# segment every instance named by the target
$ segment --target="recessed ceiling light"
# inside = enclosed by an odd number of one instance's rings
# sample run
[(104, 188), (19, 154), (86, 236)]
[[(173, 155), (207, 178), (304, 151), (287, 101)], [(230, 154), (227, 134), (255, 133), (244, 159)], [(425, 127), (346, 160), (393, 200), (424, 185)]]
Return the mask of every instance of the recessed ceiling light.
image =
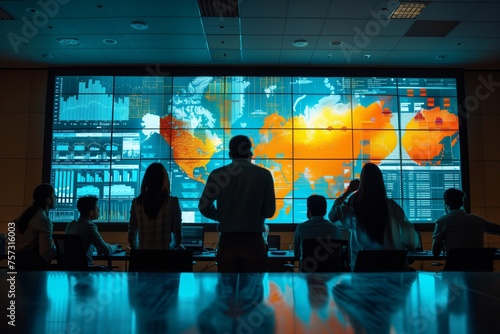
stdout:
[(305, 47), (309, 44), (308, 43), (307, 41), (303, 39), (298, 39), (300, 40), (296, 40), (292, 42), (292, 45), (296, 47)]
[(117, 41), (113, 39), (105, 39), (104, 38), (103, 43), (110, 45), (118, 44), (117, 43)]
[(413, 19), (417, 17), (422, 11), (426, 7), (427, 3), (425, 2), (411, 2), (407, 1), (405, 2), (400, 2), (393, 12), (391, 14), (389, 18), (394, 19)]
[(60, 44), (64, 46), (79, 46), (80, 44), (79, 40), (75, 38), (61, 38), (57, 39)]
[(148, 29), (148, 24), (142, 21), (135, 21), (131, 22), (131, 27), (137, 30), (144, 30)]
[(364, 57), (366, 59), (368, 59), (372, 56), (369, 54), (365, 54)]
[(339, 40), (333, 40), (335, 41), (331, 41), (330, 44), (332, 46), (339, 46), (343, 44), (343, 42)]

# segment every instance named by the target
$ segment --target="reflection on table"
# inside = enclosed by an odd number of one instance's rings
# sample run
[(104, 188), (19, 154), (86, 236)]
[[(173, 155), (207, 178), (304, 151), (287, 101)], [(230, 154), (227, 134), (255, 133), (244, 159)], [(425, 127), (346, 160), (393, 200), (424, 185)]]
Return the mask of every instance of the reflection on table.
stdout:
[[(16, 332), (57, 333), (295, 333), (473, 333), (497, 333), (500, 329), (497, 313), (500, 307), (500, 273), (460, 273), (448, 272), (384, 273), (362, 274), (358, 273), (318, 274), (284, 273), (245, 274), (192, 273), (170, 274), (113, 272), (25, 272), (16, 274)], [(1, 283), (2, 307), (7, 307), (7, 285)], [(4, 271), (0, 271), (2, 283), (10, 276)], [(2, 327), (7, 324), (4, 318)]]

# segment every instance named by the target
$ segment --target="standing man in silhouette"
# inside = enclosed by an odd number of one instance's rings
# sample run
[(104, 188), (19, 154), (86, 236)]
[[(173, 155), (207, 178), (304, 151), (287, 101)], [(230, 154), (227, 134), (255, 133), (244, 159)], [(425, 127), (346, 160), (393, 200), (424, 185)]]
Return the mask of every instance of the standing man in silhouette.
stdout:
[[(205, 217), (219, 222), (217, 229), (220, 233), (217, 254), (218, 272), (265, 272), (267, 268), (267, 247), (263, 236), (265, 219), (273, 216), (275, 212), (275, 195), (273, 178), (269, 171), (252, 163), (251, 141), (247, 136), (237, 135), (230, 140), (229, 147), (229, 157), (233, 160), (230, 164), (216, 169), (210, 174), (199, 202), (199, 210)], [(213, 204), (217, 200), (217, 207)]]

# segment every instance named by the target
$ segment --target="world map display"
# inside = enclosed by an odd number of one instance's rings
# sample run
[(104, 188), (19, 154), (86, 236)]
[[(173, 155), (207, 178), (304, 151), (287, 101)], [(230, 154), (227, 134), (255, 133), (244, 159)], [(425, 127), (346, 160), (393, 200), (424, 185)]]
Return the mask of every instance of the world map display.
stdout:
[(228, 144), (233, 135), (244, 134), (251, 138), (253, 145), (253, 162), (271, 171), (275, 184), (277, 211), (268, 223), (299, 223), (306, 220), (306, 198), (312, 194), (319, 194), (328, 198), (329, 206), (342, 193), (353, 178), (358, 178), (363, 164), (369, 162), (377, 163), (383, 172), (389, 196), (401, 204), (409, 218), (416, 222), (432, 221), (443, 213), (442, 193), (447, 187), (461, 187), (460, 165), (459, 122), (457, 112), (456, 80), (452, 78), (332, 77), (261, 77), (229, 76), (175, 77), (65, 77), (56, 77), (52, 146), (51, 178), (60, 194), (60, 202), (52, 218), (64, 220), (71, 216), (77, 198), (85, 194), (95, 194), (101, 198), (101, 210), (105, 221), (127, 221), (131, 198), (138, 195), (142, 176), (149, 163), (161, 161), (169, 171), (173, 195), (180, 198), (184, 222), (210, 222), (197, 211), (197, 204), (209, 173), (214, 169), (229, 163)]

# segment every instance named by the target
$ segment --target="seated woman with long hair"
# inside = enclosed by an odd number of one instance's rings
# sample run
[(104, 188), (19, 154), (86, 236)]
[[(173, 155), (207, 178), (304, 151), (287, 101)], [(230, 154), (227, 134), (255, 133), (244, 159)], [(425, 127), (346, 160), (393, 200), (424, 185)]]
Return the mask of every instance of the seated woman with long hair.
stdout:
[(131, 249), (174, 249), (180, 246), (182, 241), (181, 212), (179, 202), (177, 197), (170, 196), (170, 183), (167, 171), (161, 163), (154, 162), (147, 168), (141, 184), (141, 192), (139, 196), (133, 200), (131, 208), (129, 225), (128, 238)]
[(41, 184), (34, 189), (32, 206), (25, 210), (18, 218), (14, 220), (16, 228), (16, 270), (43, 270), (48, 268), (54, 256), (54, 247), (52, 237), (53, 229), (53, 225), (48, 216), (49, 210), (55, 208), (56, 198), (54, 188), (49, 184)]
[(386, 190), (382, 173), (378, 166), (372, 163), (366, 163), (362, 169), (360, 180), (353, 180), (344, 194), (337, 199), (329, 213), (329, 217), (332, 222), (339, 220), (343, 226), (350, 229), (351, 270), (354, 268), (359, 250), (396, 249), (405, 249), (412, 252), (420, 245), (419, 237), (413, 226), (408, 220), (403, 210), (394, 200), (387, 198)]

